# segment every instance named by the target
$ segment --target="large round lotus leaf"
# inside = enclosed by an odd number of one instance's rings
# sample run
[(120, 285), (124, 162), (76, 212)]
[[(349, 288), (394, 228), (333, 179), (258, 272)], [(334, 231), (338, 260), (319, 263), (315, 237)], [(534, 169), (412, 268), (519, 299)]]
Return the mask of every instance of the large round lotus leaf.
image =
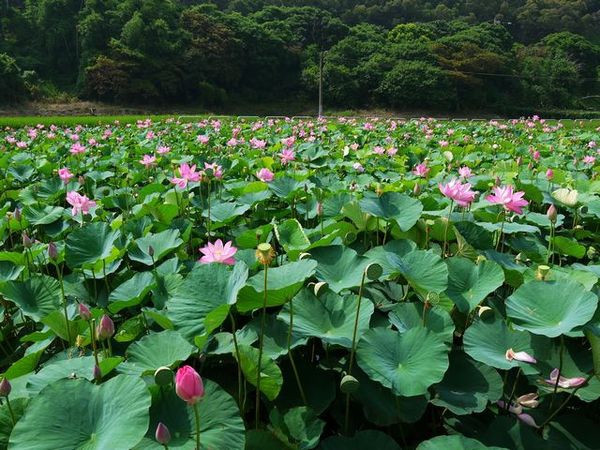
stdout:
[(504, 450), (504, 448), (487, 446), (476, 440), (460, 435), (452, 435), (450, 436), (439, 436), (423, 442), (417, 447), (417, 450), (495, 450)]
[(283, 436), (299, 450), (309, 450), (315, 448), (318, 444), (322, 433), (326, 423), (318, 417), (312, 409), (303, 406), (292, 408), (282, 415), (277, 408), (272, 409), (269, 415), (272, 427), (276, 434)]
[(289, 219), (275, 225), (274, 230), (278, 241), (288, 255), (291, 253), (295, 254), (306, 249), (311, 245), (310, 241), (306, 235), (302, 226), (297, 219)]
[(379, 196), (374, 193), (367, 193), (364, 198), (360, 200), (360, 206), (363, 211), (380, 218), (396, 221), (402, 231), (407, 231), (415, 225), (419, 218), (423, 210), (423, 206), (421, 202), (404, 194), (396, 192), (386, 192)]
[[(275, 316), (267, 315), (265, 323), (263, 342), (263, 353), (271, 359), (276, 359), (288, 353), (287, 343), (289, 328), (289, 324)], [(257, 316), (236, 334), (239, 344), (240, 338), (237, 336), (241, 335), (244, 341), (249, 344), (255, 343), (259, 339), (261, 324), (261, 317)], [(306, 344), (308, 338), (300, 334), (294, 322), (294, 328), (290, 342), (290, 348), (294, 348), (300, 345)], [(254, 335), (254, 340), (249, 337)]]
[[(317, 262), (310, 259), (304, 259), (299, 261), (294, 262), (277, 267), (269, 268), (267, 275), (267, 306), (278, 306), (283, 304), (292, 298), (301, 288), (305, 280), (313, 275), (317, 266)], [(249, 279), (247, 285), (240, 291), (238, 302), (236, 306), (240, 312), (246, 312), (262, 307), (264, 303), (264, 271), (261, 271)]]
[(64, 210), (65, 209), (61, 207), (47, 206), (37, 206), (32, 205), (26, 206), (23, 210), (23, 214), (32, 225), (45, 225), (50, 224), (61, 218)]
[[(260, 383), (260, 391), (271, 401), (278, 397), (283, 384), (283, 377), (280, 369), (276, 363), (263, 353), (261, 360)], [(247, 381), (254, 386), (257, 386), (258, 376), (258, 371), (259, 349), (253, 347), (242, 345), (238, 345), (239, 355), (239, 360), (238, 362)]]
[(458, 415), (482, 412), (489, 402), (496, 402), (502, 396), (503, 384), (501, 377), (496, 370), (475, 361), (462, 352), (453, 350), (450, 355), (450, 365), (441, 382), (435, 386), (436, 395), (431, 401), (434, 405), (445, 408)]
[(492, 261), (486, 261), (476, 264), (466, 258), (454, 257), (446, 260), (449, 274), (448, 279), (448, 287), (445, 294), (452, 300), (460, 311), (464, 313), (470, 312), (486, 298), (490, 294), (503, 284), (504, 280), (504, 273), (501, 267), (496, 263)]
[(329, 287), (335, 292), (339, 292), (344, 289), (360, 286), (365, 268), (368, 264), (368, 259), (358, 255), (353, 249), (340, 245), (334, 245), (316, 248), (310, 252), (313, 259), (317, 261), (316, 275), (319, 280), (327, 282)]
[(386, 277), (390, 275), (394, 271), (394, 267), (391, 263), (388, 256), (391, 254), (399, 255), (403, 256), (417, 249), (416, 243), (407, 239), (403, 239), (399, 240), (394, 240), (389, 242), (382, 246), (375, 247), (365, 253), (364, 256), (368, 258), (372, 262), (379, 264), (383, 270), (383, 276)]
[(531, 281), (524, 284), (511, 295), (506, 301), (507, 314), (511, 319), (517, 329), (530, 331), (531, 333), (554, 337), (571, 332), (574, 328), (586, 324), (593, 316), (599, 300), (595, 294), (587, 291), (581, 284), (571, 281), (562, 280), (549, 282), (539, 281)]
[[(510, 361), (506, 359), (506, 351), (511, 348), (516, 352), (524, 351), (531, 355), (536, 356), (531, 335), (525, 331), (514, 330), (509, 327), (498, 313), (494, 313), (491, 318), (476, 318), (473, 323), (465, 332), (463, 340), (465, 352), (474, 359), (489, 366), (504, 370), (519, 366), (527, 374), (540, 372), (531, 364), (514, 360)], [(547, 343), (546, 338), (538, 338)]]
[(495, 419), (485, 431), (481, 429), (480, 437), (481, 441), (489, 446), (495, 445), (504, 448), (513, 450), (548, 450), (549, 448), (553, 450), (561, 450), (565, 447), (555, 447), (551, 442), (543, 440), (538, 434), (536, 429), (526, 424), (519, 420), (513, 415), (509, 416), (500, 416)]
[(326, 439), (320, 445), (320, 450), (363, 450), (367, 449), (388, 450), (400, 450), (400, 446), (388, 435), (380, 431), (372, 430), (358, 431), (353, 437), (333, 436)]
[(230, 305), (235, 304), (239, 292), (246, 282), (248, 270), (246, 264), (238, 263), (232, 268), (226, 265), (215, 263), (197, 265), (186, 277), (176, 290), (172, 298), (167, 302), (168, 316), (177, 330), (187, 339), (191, 341), (197, 336), (211, 332), (223, 323), (228, 314)]
[[(129, 255), (130, 259), (137, 261), (149, 266), (158, 261), (181, 245), (184, 242), (180, 238), (180, 232), (176, 229), (170, 229), (154, 234), (150, 234), (135, 241), (136, 246), (129, 251)], [(154, 255), (150, 257), (149, 250), (150, 246), (154, 251)]]
[[(352, 339), (358, 304), (358, 296), (350, 295), (343, 297), (333, 292), (328, 290), (317, 297), (308, 289), (304, 289), (293, 299), (294, 319), (294, 331), (305, 338), (316, 337), (329, 344), (339, 345), (350, 348), (352, 344)], [(357, 339), (369, 328), (369, 322), (374, 310), (373, 304), (370, 300), (362, 298), (358, 324)], [(289, 325), (290, 322), (290, 311), (289, 304), (286, 304), (278, 316)]]
[(39, 321), (52, 312), (60, 308), (61, 303), (60, 284), (55, 278), (43, 275), (33, 275), (24, 281), (9, 281), (0, 288), (0, 293), (8, 300), (14, 303), (20, 308), (24, 315), (28, 316), (37, 321)]
[(357, 362), (364, 372), (372, 379), (391, 389), (398, 396), (414, 396), (426, 394), (428, 387), (440, 381), (448, 367), (448, 352), (446, 346), (438, 336), (421, 327), (416, 327), (401, 334), (386, 328), (374, 328), (367, 331), (359, 342), (357, 349)]
[[(238, 407), (233, 398), (216, 383), (210, 380), (204, 379), (205, 394), (199, 405), (201, 450), (243, 450), (245, 446), (245, 433), (244, 424), (240, 416)], [(147, 433), (143, 440), (133, 448), (137, 450), (164, 450), (163, 446), (156, 442), (154, 435), (157, 426), (160, 421), (166, 425), (170, 432), (172, 439), (169, 444), (169, 449), (186, 450), (195, 450), (195, 419), (193, 409), (178, 397), (173, 388), (162, 389), (154, 385), (152, 406), (150, 410), (150, 425)]]
[[(93, 356), (85, 356), (45, 362), (42, 368), (34, 374), (29, 377), (27, 381), (27, 389), (30, 394), (37, 394), (48, 385), (63, 378), (83, 378), (93, 382), (94, 378), (93, 372), (95, 364), (95, 360)], [(107, 376), (111, 371), (121, 363), (122, 357), (111, 357), (109, 358), (100, 358), (99, 365), (103, 376)]]
[(84, 379), (65, 379), (54, 382), (31, 400), (24, 415), (15, 427), (10, 437), (9, 448), (17, 450), (96, 449), (129, 450), (142, 439), (148, 429), (151, 398), (145, 383), (140, 378), (120, 375), (100, 385), (95, 385)]
[(425, 296), (431, 292), (440, 293), (446, 290), (448, 285), (448, 268), (442, 259), (437, 255), (429, 251), (416, 250), (405, 255), (392, 254), (388, 255), (389, 262), (392, 268), (392, 276), (402, 275), (417, 292)]
[(4, 283), (8, 281), (15, 280), (19, 277), (20, 273), (24, 270), (24, 266), (20, 265), (17, 265), (12, 262), (8, 261), (0, 261), (0, 287)]
[(151, 374), (160, 367), (171, 366), (178, 362), (186, 360), (194, 350), (194, 347), (185, 340), (178, 332), (170, 330), (160, 332), (147, 335), (130, 345), (127, 350), (127, 361), (120, 366), (119, 371), (134, 375)]
[(110, 226), (105, 222), (95, 222), (83, 227), (75, 230), (66, 238), (65, 259), (68, 266), (72, 268), (82, 267), (85, 264), (93, 264), (110, 256), (113, 248), (114, 243), (120, 234), (118, 230), (112, 230)]
[(389, 321), (402, 333), (415, 327), (422, 326), (434, 333), (438, 334), (441, 339), (447, 343), (452, 343), (455, 326), (448, 312), (440, 307), (436, 306), (428, 307), (424, 312), (425, 306), (423, 302), (403, 302), (396, 305), (389, 314)]
[[(0, 407), (0, 448), (6, 449), (9, 441), (9, 437), (14, 427), (11, 415), (6, 402), (4, 402)], [(14, 398), (11, 394), (11, 404), (12, 412), (16, 421), (19, 421), (25, 411), (29, 400), (26, 398)]]
[(401, 397), (393, 395), (391, 390), (372, 380), (360, 369), (356, 368), (352, 373), (360, 383), (358, 390), (352, 394), (353, 399), (362, 404), (363, 412), (367, 420), (372, 423), (379, 426), (388, 426), (402, 422), (405, 423), (413, 423), (418, 421), (422, 417), (426, 410), (428, 403), (428, 396), (423, 395), (410, 397)]
[(147, 294), (156, 286), (155, 277), (151, 272), (137, 272), (129, 279), (121, 284), (114, 290), (110, 294), (108, 299), (109, 303), (108, 309), (113, 313), (117, 313), (123, 309), (138, 305), (142, 302)]

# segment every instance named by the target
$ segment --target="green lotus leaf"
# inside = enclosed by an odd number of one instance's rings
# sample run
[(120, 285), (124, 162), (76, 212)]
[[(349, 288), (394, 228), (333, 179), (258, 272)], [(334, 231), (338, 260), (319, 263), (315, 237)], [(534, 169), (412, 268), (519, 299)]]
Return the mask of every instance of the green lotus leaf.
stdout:
[(85, 265), (94, 264), (109, 257), (113, 249), (114, 244), (121, 233), (117, 230), (112, 230), (108, 224), (103, 222), (95, 222), (71, 232), (66, 240), (65, 256), (65, 260), (68, 266), (72, 268), (78, 268)]
[(353, 437), (335, 436), (330, 437), (321, 442), (320, 450), (362, 450), (370, 448), (381, 450), (400, 450), (400, 446), (388, 435), (380, 431), (372, 430), (364, 430), (356, 433)]
[(37, 205), (39, 206), (29, 205), (23, 209), (23, 214), (32, 225), (45, 225), (50, 224), (56, 221), (61, 218), (64, 210), (64, 208), (60, 207), (49, 206), (45, 206)]
[(364, 271), (368, 263), (367, 259), (358, 255), (353, 249), (340, 245), (333, 245), (331, 246), (321, 247), (311, 250), (311, 257), (319, 263), (316, 269), (316, 275), (319, 280), (327, 282), (330, 289), (336, 292), (353, 287), (358, 287), (361, 283)]
[(423, 328), (419, 327), (407, 331), (401, 334), (385, 328), (373, 328), (364, 333), (357, 347), (357, 361), (362, 370), (372, 379), (391, 389), (395, 395), (408, 397), (422, 395), (426, 393), (429, 386), (440, 381), (448, 367), (448, 351), (445, 345), (439, 337)]
[(438, 334), (445, 343), (452, 344), (455, 326), (448, 312), (440, 307), (436, 306), (430, 306), (424, 312), (425, 306), (423, 302), (404, 302), (396, 305), (390, 312), (389, 319), (392, 324), (402, 333), (416, 327), (422, 326), (434, 333)]
[(26, 316), (28, 316), (37, 321), (39, 321), (52, 312), (60, 308), (61, 304), (61, 294), (59, 282), (54, 278), (44, 275), (32, 275), (24, 281), (9, 281), (0, 287), (0, 293), (8, 300), (16, 304)]
[[(358, 304), (358, 299), (357, 295), (341, 296), (329, 290), (316, 297), (310, 289), (303, 289), (293, 298), (294, 320), (294, 332), (306, 338), (316, 337), (329, 344), (338, 345), (350, 348), (352, 344), (352, 339)], [(357, 340), (369, 327), (369, 321), (374, 311), (372, 301), (362, 298), (357, 331)], [(290, 303), (284, 306), (278, 317), (286, 323), (290, 324)]]
[(450, 436), (438, 436), (423, 442), (417, 447), (417, 450), (480, 450), (507, 450), (500, 447), (493, 447), (487, 446), (476, 440), (460, 435), (452, 435)]
[(447, 266), (439, 256), (431, 252), (427, 251), (416, 250), (405, 255), (389, 254), (388, 256), (389, 262), (392, 267), (392, 276), (398, 275), (402, 275), (417, 292), (424, 296), (431, 292), (439, 294), (446, 290), (448, 285), (448, 270)]
[(155, 279), (153, 273), (149, 272), (137, 272), (131, 278), (120, 285), (114, 290), (110, 294), (108, 299), (109, 303), (108, 308), (112, 313), (117, 313), (123, 309), (138, 305), (143, 301), (146, 296), (156, 285)]
[[(262, 359), (260, 377), (260, 390), (270, 401), (274, 400), (280, 393), (283, 383), (283, 379), (281, 371), (275, 362), (266, 356), (263, 352)], [(246, 380), (254, 386), (257, 385), (258, 378), (257, 374), (258, 370), (258, 362), (259, 350), (251, 346), (239, 345), (239, 363)]]
[(31, 400), (23, 416), (11, 433), (9, 447), (18, 450), (55, 450), (60, 448), (129, 450), (141, 440), (148, 429), (149, 419), (150, 395), (142, 378), (119, 375), (100, 385), (95, 385), (84, 379), (62, 379), (51, 384)]
[(598, 301), (597, 295), (586, 290), (582, 285), (573, 281), (563, 280), (559, 281), (531, 281), (524, 284), (511, 295), (506, 301), (507, 314), (511, 319), (516, 329), (528, 331), (532, 333), (552, 337), (556, 337), (572, 331), (577, 327), (586, 324), (592, 317), (597, 307)]
[[(170, 229), (154, 234), (150, 234), (135, 241), (136, 246), (129, 251), (129, 255), (130, 259), (144, 264), (149, 266), (153, 265), (153, 262), (157, 262), (174, 250), (180, 246), (183, 242), (180, 236), (179, 230), (175, 229)], [(150, 257), (149, 250), (150, 246), (154, 251), (154, 255)]]
[(388, 220), (395, 220), (402, 231), (407, 231), (415, 225), (419, 218), (423, 210), (423, 206), (420, 201), (403, 194), (396, 192), (384, 192), (380, 197), (373, 193), (367, 193), (364, 198), (360, 200), (360, 206), (362, 210), (374, 216)]

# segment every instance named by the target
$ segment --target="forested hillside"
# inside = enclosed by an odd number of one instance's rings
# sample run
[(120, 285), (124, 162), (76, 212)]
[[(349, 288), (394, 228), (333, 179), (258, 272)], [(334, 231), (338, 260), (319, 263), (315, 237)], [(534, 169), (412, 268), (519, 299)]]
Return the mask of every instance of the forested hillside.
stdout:
[(510, 106), (544, 108), (583, 108), (600, 94), (598, 78), (600, 63), (600, 0), (454, 0), (436, 1), (404, 0), (221, 0), (2, 0), (0, 8), (0, 101), (7, 102), (60, 96), (64, 92), (83, 98), (123, 103), (224, 105), (242, 101), (296, 101), (315, 97), (317, 91), (320, 56), (323, 60), (324, 98), (329, 107), (427, 108), (448, 110), (495, 109)]

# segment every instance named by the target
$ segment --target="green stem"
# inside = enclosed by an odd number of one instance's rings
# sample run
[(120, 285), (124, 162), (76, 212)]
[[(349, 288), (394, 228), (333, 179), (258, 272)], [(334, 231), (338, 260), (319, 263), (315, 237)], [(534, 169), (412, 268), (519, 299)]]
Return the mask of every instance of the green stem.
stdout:
[(580, 388), (586, 385), (596, 374), (592, 373), (586, 379), (586, 381), (576, 388), (571, 391), (571, 392), (565, 401), (559, 405), (559, 407), (544, 421), (540, 427), (542, 429), (566, 406)]
[(553, 394), (550, 405), (550, 409), (552, 408), (555, 398), (557, 394), (558, 385), (562, 374), (563, 367), (564, 341), (564, 337), (562, 334), (560, 337), (560, 343), (559, 364), (559, 368), (557, 377), (553, 390)]
[(291, 345), (291, 341), (293, 329), (293, 298), (290, 302), (290, 324), (288, 332), (287, 341), (287, 345), (288, 353), (290, 361), (302, 400), (305, 406), (308, 406), (307, 398), (306, 397), (293, 356)]
[(92, 345), (93, 353), (96, 365), (97, 366), (99, 367), (99, 364), (97, 348), (96, 344), (94, 328), (93, 324), (93, 320), (89, 320), (88, 322), (90, 330), (90, 336)]
[(242, 400), (242, 374), (240, 362), (240, 356), (238, 344), (236, 333), (236, 326), (235, 321), (233, 315), (230, 310), (229, 315), (232, 327), (233, 341), (236, 355), (237, 365), (238, 389), (238, 404), (241, 410)]
[(549, 264), (550, 258), (552, 254), (553, 250), (553, 246), (554, 230), (554, 225), (555, 224), (551, 223), (550, 230), (550, 234), (547, 251), (546, 264)]
[(448, 232), (451, 215), (453, 207), (453, 200), (451, 200), (450, 207), (447, 218), (446, 225), (445, 223), (444, 239), (442, 253), (442, 257), (445, 258), (446, 256), (446, 251), (448, 242)]
[[(347, 374), (351, 375), (354, 362), (355, 353), (356, 349), (356, 340), (358, 328), (359, 319), (363, 290), (365, 282), (366, 274), (366, 269), (363, 273), (359, 290), (359, 295), (356, 314), (353, 332), (353, 337), (349, 365)], [(348, 392), (346, 395), (345, 415), (344, 426), (345, 434), (348, 434), (349, 413), (350, 399), (350, 395)]]
[(194, 403), (193, 407), (195, 416), (196, 434), (196, 450), (200, 450), (200, 422), (199, 407), (198, 403)]
[(208, 207), (207, 228), (207, 232), (209, 240), (210, 240), (211, 230), (211, 194), (211, 183), (209, 178), (208, 184), (207, 197)]
[(262, 311), (260, 335), (259, 338), (259, 352), (257, 366), (256, 395), (256, 412), (255, 416), (256, 420), (255, 426), (258, 430), (260, 414), (260, 391), (263, 347), (264, 339), (264, 333), (266, 318), (266, 312), (268, 293), (267, 295), (268, 264), (264, 264), (264, 295)]
[(6, 399), (7, 405), (13, 426), (13, 428), (16, 424), (16, 422), (14, 414), (12, 407), (10, 403), (9, 397), (7, 395)]
[(66, 327), (67, 337), (69, 347), (72, 343), (72, 341), (68, 316), (66, 296), (65, 295), (63, 278), (62, 274), (62, 270), (59, 269), (57, 265), (56, 265), (59, 281), (61, 292), (62, 302), (63, 308)]

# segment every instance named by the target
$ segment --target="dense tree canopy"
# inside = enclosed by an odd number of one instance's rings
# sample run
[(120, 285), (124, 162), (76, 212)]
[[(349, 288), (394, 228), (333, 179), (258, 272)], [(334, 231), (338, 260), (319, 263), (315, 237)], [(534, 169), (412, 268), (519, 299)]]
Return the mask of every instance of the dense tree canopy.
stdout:
[(187, 103), (214, 106), (244, 101), (307, 99), (316, 95), (319, 77), (319, 60), (323, 59), (324, 94), (328, 106), (351, 107), (385, 106), (395, 108), (422, 107), (446, 109), (493, 108), (508, 104), (533, 107), (578, 107), (580, 98), (598, 96), (600, 59), (600, 0), (285, 0), (3, 0), (0, 5), (0, 102), (47, 96), (63, 91), (86, 98), (132, 103)]

